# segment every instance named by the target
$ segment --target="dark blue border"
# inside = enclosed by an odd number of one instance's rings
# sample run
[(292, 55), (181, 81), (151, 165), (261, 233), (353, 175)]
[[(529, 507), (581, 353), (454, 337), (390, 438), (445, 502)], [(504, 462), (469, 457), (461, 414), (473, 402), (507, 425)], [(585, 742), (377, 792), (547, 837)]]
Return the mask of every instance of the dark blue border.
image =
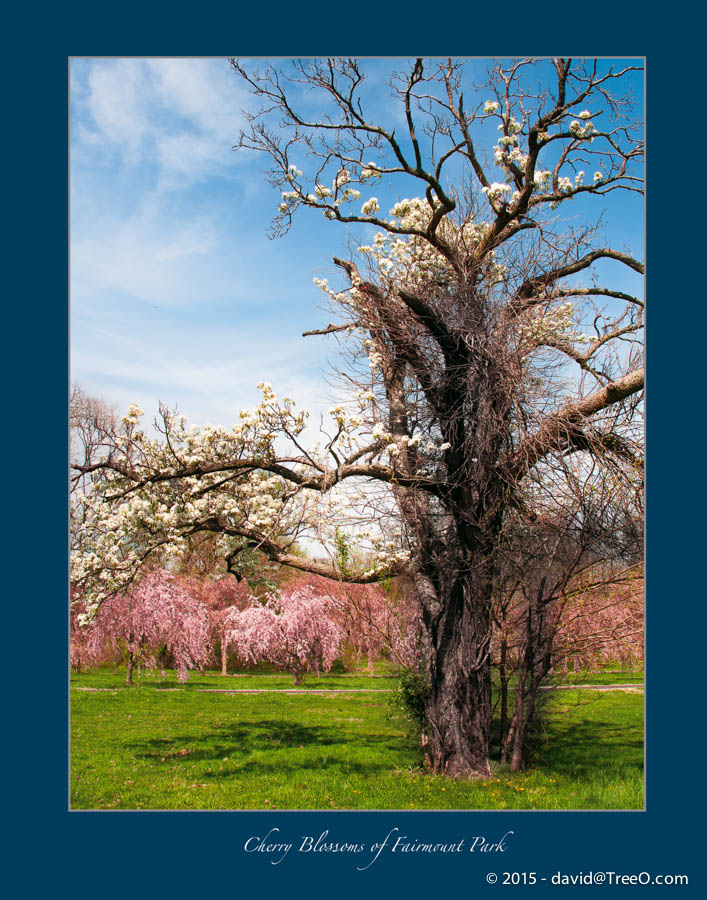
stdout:
[[(701, 160), (687, 162), (689, 132), (701, 114), (685, 94), (692, 55), (677, 10), (652, 22), (614, 4), (580, 9), (521, 7), (519, 12), (463, 5), (438, 7), (346, 8), (338, 14), (330, 4), (289, 5), (260, 13), (238, 4), (222, 9), (73, 4), (68, 10), (32, 8), (32, 17), (6, 16), (6, 34), (12, 47), (5, 83), (5, 171), (13, 219), (6, 214), (11, 285), (6, 296), (7, 411), (6, 517), (13, 543), (5, 565), (16, 582), (6, 594), (5, 609), (18, 617), (5, 633), (19, 650), (18, 663), (5, 669), (6, 696), (14, 697), (14, 725), (5, 741), (17, 741), (4, 775), (12, 804), (12, 866), (18, 868), (23, 892), (34, 896), (69, 888), (74, 897), (202, 891), (227, 896), (381, 895), (385, 893), (478, 895), (512, 889), (484, 883), (486, 871), (594, 871), (686, 873), (694, 891), (699, 876), (701, 757), (696, 733), (697, 617), (703, 602), (690, 578), (700, 559), (685, 497), (699, 509), (693, 478), (700, 472), (698, 392), (690, 368), (703, 315), (704, 291), (694, 244), (701, 227), (694, 211), (676, 209), (677, 197), (699, 193)], [(482, 56), (529, 46), (538, 54), (577, 44), (581, 54), (647, 55), (649, 144), (649, 322), (648, 663), (648, 811), (607, 813), (69, 813), (67, 797), (66, 591), (67, 193), (67, 68), (70, 55), (285, 55), (352, 51), (363, 56), (456, 53)], [(245, 839), (276, 825), (292, 837), (329, 830), (331, 839), (375, 842), (396, 826), (435, 842), (479, 834), (493, 838), (514, 830), (512, 848), (500, 862), (477, 858), (382, 859), (366, 873), (358, 873), (350, 858), (299, 856), (276, 868), (242, 849)], [(681, 59), (664, 54), (671, 44), (680, 48)]]

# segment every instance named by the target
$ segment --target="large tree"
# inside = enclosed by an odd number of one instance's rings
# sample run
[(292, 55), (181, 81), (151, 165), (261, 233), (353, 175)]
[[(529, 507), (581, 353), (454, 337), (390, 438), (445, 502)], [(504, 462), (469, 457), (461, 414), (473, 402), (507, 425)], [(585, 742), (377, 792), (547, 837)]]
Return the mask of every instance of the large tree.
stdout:
[[(256, 548), (282, 564), (345, 581), (374, 582), (383, 574), (408, 573), (421, 608), (421, 653), (428, 687), (429, 753), (436, 772), (489, 777), (490, 653), (500, 545), (509, 522), (534, 521), (538, 499), (568, 454), (597, 460), (617, 473), (639, 472), (642, 302), (618, 275), (622, 270), (643, 273), (641, 261), (604, 240), (599, 215), (611, 216), (615, 198), (641, 191), (642, 134), (622, 85), (638, 67), (586, 61), (526, 59), (495, 63), (482, 86), (467, 82), (462, 63), (416, 60), (389, 82), (398, 105), (394, 127), (379, 123), (365, 106), (378, 92), (367, 92), (364, 72), (356, 60), (306, 60), (255, 70), (233, 60), (233, 69), (263, 102), (238, 145), (267, 155), (270, 179), (282, 192), (273, 233), (287, 232), (299, 210), (318, 210), (332, 221), (363, 227), (357, 260), (334, 258), (343, 279), (339, 290), (320, 281), (340, 319), (318, 333), (336, 334), (351, 357), (345, 374), (355, 398), (331, 408), (333, 427), (316, 450), (301, 442), (307, 416), (263, 383), (263, 402), (232, 429), (188, 430), (182, 420), (162, 409), (162, 440), (149, 440), (139, 428), (139, 408), (130, 409), (120, 436), (99, 459), (78, 469), (92, 476), (92, 492), (78, 498), (87, 532), (74, 577), (96, 604), (133, 577), (150, 552), (180, 552), (191, 533), (215, 531), (232, 572), (244, 548)], [(347, 521), (373, 520), (366, 568), (354, 570), (337, 556), (336, 541)], [(330, 559), (313, 561), (289, 549), (303, 536), (331, 542)], [(399, 190), (388, 217), (379, 212), (382, 195)]]
[(293, 674), (295, 686), (302, 684), (306, 673), (328, 671), (340, 654), (344, 631), (333, 618), (335, 610), (328, 597), (310, 586), (287, 588), (278, 597), (272, 596), (263, 603), (255, 603), (232, 617), (230, 638), (243, 661), (255, 664), (266, 662)]
[(127, 656), (126, 683), (132, 686), (134, 665), (156, 668), (158, 647), (162, 644), (172, 656), (180, 681), (186, 681), (189, 669), (203, 668), (209, 652), (209, 633), (207, 612), (204, 606), (186, 590), (184, 585), (167, 572), (158, 570), (146, 573), (138, 585), (133, 585), (123, 594), (114, 594), (103, 603), (96, 616), (88, 624), (86, 613), (81, 614), (88, 636), (88, 648), (93, 659), (100, 659), (108, 646), (121, 655), (124, 649)]
[[(543, 683), (556, 667), (566, 666), (568, 657), (582, 658), (585, 666), (591, 664), (592, 655), (601, 652), (623, 654), (640, 636), (642, 617), (626, 600), (627, 593), (642, 595), (642, 533), (636, 526), (636, 495), (641, 489), (639, 473), (603, 466), (585, 455), (573, 454), (555, 461), (554, 471), (545, 471), (542, 483), (536, 480), (533, 515), (507, 515), (495, 560), (497, 580), (493, 613), (495, 630), (492, 653), (498, 665), (500, 714), (501, 760), (510, 762), (513, 771), (525, 767), (527, 745)], [(509, 686), (513, 681), (513, 715), (508, 715)]]

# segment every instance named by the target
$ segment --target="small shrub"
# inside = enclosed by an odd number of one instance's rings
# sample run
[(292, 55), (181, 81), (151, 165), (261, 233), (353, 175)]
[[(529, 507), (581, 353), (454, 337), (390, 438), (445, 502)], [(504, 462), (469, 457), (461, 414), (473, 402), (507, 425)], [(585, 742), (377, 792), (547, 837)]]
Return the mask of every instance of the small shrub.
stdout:
[(391, 694), (388, 702), (392, 712), (400, 713), (407, 719), (409, 735), (416, 745), (422, 749), (424, 741), (424, 736), (428, 729), (428, 721), (426, 711), (427, 702), (430, 691), (430, 686), (424, 674), (414, 669), (405, 668), (400, 671), (398, 687)]

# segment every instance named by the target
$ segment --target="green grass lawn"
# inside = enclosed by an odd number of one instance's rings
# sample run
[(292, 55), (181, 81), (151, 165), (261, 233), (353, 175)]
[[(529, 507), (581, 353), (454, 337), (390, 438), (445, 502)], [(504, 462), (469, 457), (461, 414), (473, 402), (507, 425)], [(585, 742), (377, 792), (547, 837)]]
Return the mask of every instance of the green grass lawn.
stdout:
[(168, 671), (164, 680), (156, 673), (144, 673), (132, 688), (126, 687), (124, 670), (114, 673), (103, 670), (72, 676), (72, 686), (134, 690), (135, 687), (147, 687), (159, 691), (184, 690), (188, 691), (239, 690), (253, 689), (264, 690), (343, 690), (390, 691), (397, 686), (397, 678), (392, 675), (378, 675), (371, 677), (364, 675), (327, 675), (320, 677), (308, 676), (304, 684), (296, 687), (292, 676), (288, 674), (246, 674), (222, 676), (216, 673), (191, 673), (187, 682), (180, 685), (174, 671)]
[(497, 765), (491, 782), (478, 783), (431, 776), (421, 769), (419, 752), (407, 738), (404, 720), (391, 712), (385, 691), (396, 684), (394, 677), (336, 676), (309, 678), (303, 688), (366, 689), (366, 693), (293, 695), (289, 693), (231, 694), (206, 692), (202, 689), (292, 688), (292, 677), (259, 675), (232, 677), (193, 674), (186, 685), (179, 685), (173, 672), (162, 682), (152, 674), (130, 689), (125, 687), (123, 673), (97, 672), (71, 676), (71, 808), (78, 809), (638, 809), (643, 808), (643, 694), (560, 691), (548, 699), (544, 730), (539, 740), (536, 765), (516, 775)]
[(644, 674), (641, 670), (637, 672), (629, 671), (611, 670), (611, 671), (568, 673), (565, 675), (559, 673), (552, 679), (552, 683), (586, 684), (606, 685), (617, 684), (642, 684), (644, 681)]

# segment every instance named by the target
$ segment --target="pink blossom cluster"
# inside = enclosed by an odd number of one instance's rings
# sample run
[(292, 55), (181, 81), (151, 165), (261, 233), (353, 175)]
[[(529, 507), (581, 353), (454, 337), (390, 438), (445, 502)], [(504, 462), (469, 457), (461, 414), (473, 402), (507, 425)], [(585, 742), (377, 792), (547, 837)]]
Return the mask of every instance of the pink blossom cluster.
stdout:
[(228, 651), (231, 643), (231, 633), (236, 623), (236, 618), (240, 611), (253, 604), (254, 598), (246, 582), (237, 580), (232, 574), (214, 580), (210, 579), (192, 579), (194, 594), (199, 597), (207, 612), (210, 632), (210, 644), (213, 649), (217, 643), (220, 648), (221, 674), (225, 676), (227, 672)]
[(245, 662), (254, 663), (265, 662), (293, 673), (295, 684), (301, 683), (306, 673), (328, 671), (340, 654), (344, 631), (334, 620), (330, 600), (306, 586), (284, 591), (279, 598), (271, 597), (263, 604), (251, 606), (232, 617), (233, 626), (230, 637), (239, 655)]
[[(544, 635), (541, 641), (550, 654), (552, 667), (557, 671), (595, 671), (608, 664), (618, 663), (629, 669), (642, 666), (644, 655), (644, 584), (642, 576), (623, 582), (583, 586), (579, 583), (572, 594), (556, 599), (543, 609), (542, 625), (538, 624), (537, 612), (533, 619), (534, 627), (542, 628)], [(493, 662), (498, 665), (501, 658), (501, 642), (505, 641), (505, 665), (511, 669), (519, 666), (526, 646), (528, 619), (527, 602), (521, 597), (506, 610), (504, 626), (496, 631), (492, 644)]]
[(385, 588), (379, 584), (355, 584), (328, 579), (318, 575), (306, 574), (298, 576), (293, 586), (311, 588), (316, 594), (326, 597), (330, 603), (329, 615), (343, 628), (345, 645), (353, 652), (359, 661), (364, 656), (368, 657), (369, 670), (372, 675), (375, 658), (385, 655), (395, 663), (405, 667), (415, 667), (418, 658), (419, 606), (414, 597), (414, 591), (400, 579), (395, 579)]
[(78, 669), (99, 663), (108, 650), (121, 657), (127, 649), (129, 663), (154, 668), (156, 650), (166, 645), (183, 680), (189, 668), (203, 668), (219, 647), (222, 674), (227, 674), (228, 652), (232, 646), (244, 662), (254, 664), (264, 662), (292, 673), (298, 684), (307, 672), (326, 672), (347, 647), (359, 659), (367, 656), (371, 674), (375, 659), (383, 654), (401, 666), (414, 666), (417, 657), (418, 609), (399, 584), (385, 591), (380, 585), (354, 585), (306, 574), (281, 587), (281, 594), (259, 602), (246, 583), (228, 575), (217, 579), (173, 575), (165, 571), (151, 572), (128, 590), (105, 601), (90, 626), (79, 626), (83, 606), (77, 601), (72, 614), (71, 665)]
[(205, 607), (170, 572), (156, 571), (147, 574), (124, 593), (108, 598), (101, 606), (94, 620), (88, 627), (86, 646), (91, 657), (96, 660), (104, 653), (106, 645), (120, 652), (125, 646), (130, 660), (148, 668), (155, 668), (157, 664), (155, 655), (159, 647), (164, 645), (172, 656), (180, 681), (186, 681), (189, 669), (204, 667), (206, 662), (209, 640), (208, 618)]
[(563, 609), (560, 626), (555, 644), (555, 664), (565, 670), (595, 669), (609, 663), (618, 663), (630, 669), (642, 665), (644, 656), (644, 607), (643, 578), (638, 578), (626, 584), (608, 586), (579, 597)]

